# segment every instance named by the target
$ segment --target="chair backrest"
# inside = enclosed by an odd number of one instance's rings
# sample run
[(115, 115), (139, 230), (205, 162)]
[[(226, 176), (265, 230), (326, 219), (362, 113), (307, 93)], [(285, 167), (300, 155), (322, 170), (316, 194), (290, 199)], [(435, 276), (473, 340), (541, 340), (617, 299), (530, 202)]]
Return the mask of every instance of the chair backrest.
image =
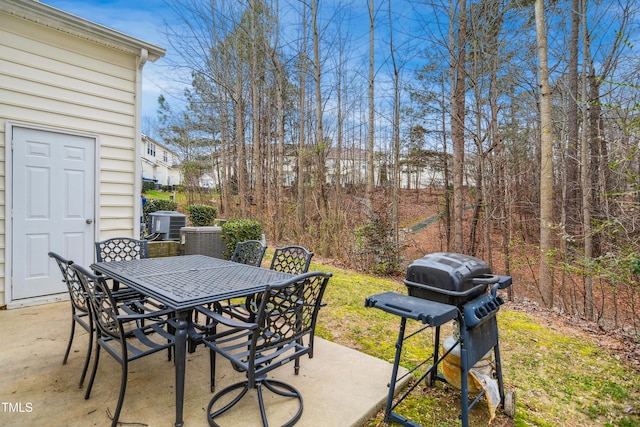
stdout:
[[(323, 295), (332, 273), (313, 272), (300, 275), (279, 284), (267, 287), (262, 295), (256, 318), (256, 324), (261, 325), (253, 335), (250, 348), (249, 364), (254, 363), (254, 370), (261, 362), (254, 360), (262, 354), (268, 354), (270, 350), (285, 348), (295, 342), (302, 343), (303, 338), (308, 337), (308, 347), (298, 346), (295, 357), (311, 352), (317, 318)], [(260, 368), (265, 372), (287, 362), (290, 358), (286, 357), (281, 363), (273, 363), (273, 367), (267, 365)]]
[(298, 275), (305, 273), (308, 271), (313, 254), (312, 252), (301, 246), (289, 246), (280, 248), (276, 248), (272, 260), (270, 269), (287, 273)]
[(124, 340), (124, 333), (121, 323), (117, 317), (120, 313), (104, 276), (98, 276), (83, 267), (73, 263), (70, 267), (77, 275), (87, 296), (89, 302), (93, 313), (94, 322), (103, 336), (110, 336), (120, 340)]
[(123, 237), (118, 237), (98, 242), (95, 243), (97, 262), (106, 262), (139, 259), (148, 257), (148, 242), (145, 240), (138, 240), (133, 238)]
[(66, 284), (70, 297), (71, 302), (75, 310), (85, 313), (89, 313), (89, 305), (82, 285), (76, 273), (71, 267), (73, 261), (69, 260), (54, 252), (49, 252), (48, 255), (55, 260), (62, 274), (62, 281)]
[(267, 247), (261, 242), (257, 240), (248, 240), (250, 241), (237, 242), (232, 256), (231, 261), (260, 267)]

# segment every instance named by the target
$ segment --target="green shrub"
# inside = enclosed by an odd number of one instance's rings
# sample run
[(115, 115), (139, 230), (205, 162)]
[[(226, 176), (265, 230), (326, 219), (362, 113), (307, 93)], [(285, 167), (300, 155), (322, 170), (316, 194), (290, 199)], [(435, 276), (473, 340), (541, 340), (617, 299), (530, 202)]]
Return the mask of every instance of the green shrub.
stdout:
[(148, 214), (158, 211), (177, 211), (178, 204), (174, 201), (165, 199), (147, 199), (146, 203), (143, 209), (143, 221), (146, 225), (148, 222)]
[(142, 185), (142, 192), (144, 193), (148, 191), (153, 190), (154, 188), (155, 183), (153, 181), (147, 180), (143, 180)]
[(230, 259), (235, 248), (236, 243), (249, 240), (260, 240), (263, 232), (263, 228), (262, 224), (256, 221), (244, 219), (238, 219), (234, 220), (230, 220), (221, 225), (221, 235), (225, 245), (225, 250), (224, 255), (226, 259)]
[(209, 205), (194, 204), (187, 207), (186, 210), (188, 211), (190, 220), (192, 225), (196, 227), (203, 226), (210, 226), (214, 225), (214, 222), (217, 215), (217, 208)]

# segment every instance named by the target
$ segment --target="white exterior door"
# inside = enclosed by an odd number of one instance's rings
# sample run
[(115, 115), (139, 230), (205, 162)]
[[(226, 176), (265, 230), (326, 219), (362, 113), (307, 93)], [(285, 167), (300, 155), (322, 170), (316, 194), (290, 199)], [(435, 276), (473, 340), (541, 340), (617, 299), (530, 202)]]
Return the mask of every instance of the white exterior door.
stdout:
[(95, 188), (95, 138), (19, 127), (13, 127), (12, 218), (12, 300), (46, 296), (67, 291), (56, 263), (47, 256), (50, 250), (87, 267), (93, 260)]

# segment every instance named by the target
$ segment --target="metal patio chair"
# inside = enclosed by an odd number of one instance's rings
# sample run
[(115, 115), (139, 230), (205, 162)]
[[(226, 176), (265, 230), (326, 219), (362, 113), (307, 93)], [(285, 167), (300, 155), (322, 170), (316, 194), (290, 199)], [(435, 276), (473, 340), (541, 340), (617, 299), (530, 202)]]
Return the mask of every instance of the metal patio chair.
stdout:
[[(267, 248), (263, 243), (257, 240), (248, 240), (250, 241), (237, 242), (232, 256), (230, 260), (234, 262), (260, 267)], [(248, 296), (244, 302), (236, 302), (229, 300), (217, 304), (217, 311), (224, 313), (232, 317), (248, 322), (252, 319), (255, 309), (251, 310), (251, 305), (255, 299), (254, 296)]]
[(260, 267), (267, 247), (261, 241), (255, 240), (249, 240), (242, 242), (237, 242), (232, 256), (231, 261), (254, 266)]
[(72, 264), (70, 268), (75, 271), (89, 300), (94, 324), (96, 325), (96, 349), (93, 368), (84, 399), (89, 399), (96, 375), (100, 357), (100, 348), (104, 350), (120, 363), (122, 369), (121, 374), (121, 385), (116, 409), (113, 415), (112, 427), (117, 427), (125, 395), (130, 362), (166, 349), (170, 349), (174, 346), (175, 336), (164, 328), (175, 330), (176, 324), (174, 316), (174, 311), (169, 309), (159, 310), (153, 303), (143, 299), (121, 303), (116, 302), (104, 276), (97, 276), (86, 269), (76, 264)]
[(96, 256), (97, 262), (102, 262), (119, 261), (146, 258), (148, 257), (148, 243), (146, 240), (142, 240), (126, 237), (117, 237), (101, 241), (95, 242), (96, 252)]
[[(95, 242), (96, 256), (97, 262), (104, 262), (121, 261), (146, 258), (149, 256), (148, 243), (146, 240), (142, 240), (126, 237), (117, 237), (101, 241)], [(112, 289), (116, 291), (120, 289), (120, 284), (117, 280), (112, 280)], [(133, 297), (137, 296), (133, 291)]]
[(292, 245), (290, 246), (280, 248), (276, 248), (271, 262), (270, 269), (296, 275), (306, 273), (308, 270), (314, 253), (301, 246)]
[[(299, 275), (307, 272), (309, 268), (313, 253), (307, 249), (301, 246), (292, 245), (280, 248), (276, 248), (270, 266), (271, 270), (279, 271), (295, 275)], [(253, 321), (259, 302), (258, 295), (249, 295), (246, 299), (245, 303), (237, 308), (231, 315), (245, 321)]]
[[(323, 295), (331, 274), (327, 273), (314, 272), (294, 277), (287, 281), (267, 287), (261, 296), (255, 322), (241, 322), (228, 318), (203, 306), (196, 309), (208, 317), (219, 326), (225, 325), (222, 331), (213, 331), (202, 337), (202, 341), (214, 355), (218, 354), (228, 359), (236, 370), (246, 374), (246, 380), (229, 386), (215, 394), (208, 405), (208, 421), (211, 426), (217, 426), (216, 418), (233, 407), (251, 390), (256, 390), (263, 426), (268, 425), (263, 392), (269, 391), (278, 395), (297, 400), (298, 408), (293, 417), (286, 422), (278, 421), (278, 425), (291, 426), (299, 420), (303, 409), (303, 400), (300, 392), (289, 384), (267, 377), (268, 373), (292, 360), (297, 363), (302, 355), (313, 356), (313, 343), (317, 318)], [(215, 387), (215, 363), (211, 364), (211, 389)], [(228, 402), (227, 394), (237, 394), (230, 402), (219, 408), (219, 401)]]
[(74, 261), (69, 260), (54, 252), (49, 252), (47, 255), (55, 260), (62, 274), (62, 280), (65, 284), (69, 293), (71, 304), (71, 330), (69, 339), (62, 365), (66, 365), (75, 334), (76, 323), (88, 332), (88, 345), (83, 370), (80, 378), (79, 387), (83, 386), (84, 381), (91, 356), (94, 338), (94, 327), (92, 318), (90, 314), (90, 307), (81, 283), (75, 271), (70, 268)]

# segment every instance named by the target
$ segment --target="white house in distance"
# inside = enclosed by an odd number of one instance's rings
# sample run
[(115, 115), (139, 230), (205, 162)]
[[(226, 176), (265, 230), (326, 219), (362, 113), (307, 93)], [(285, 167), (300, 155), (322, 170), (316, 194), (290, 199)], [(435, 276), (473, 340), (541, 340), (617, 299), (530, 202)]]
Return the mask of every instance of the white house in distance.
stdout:
[(111, 237), (139, 235), (140, 201), (142, 174), (140, 158), (142, 70), (146, 61), (154, 61), (166, 54), (164, 49), (34, 0), (0, 0), (0, 140), (2, 156), (0, 160), (0, 215), (0, 306), (15, 307), (64, 299), (67, 292), (55, 263), (47, 255), (53, 251), (87, 267), (95, 259), (93, 242)]
[(218, 185), (219, 181), (219, 179), (217, 179), (217, 175), (215, 172), (211, 172), (212, 174), (216, 176), (215, 180), (210, 173), (204, 173), (199, 179), (199, 186), (205, 188), (212, 188)]
[(141, 138), (141, 155), (142, 179), (151, 179), (157, 184), (164, 186), (178, 185), (182, 182), (179, 166), (179, 159), (176, 153), (162, 144), (143, 134)]

